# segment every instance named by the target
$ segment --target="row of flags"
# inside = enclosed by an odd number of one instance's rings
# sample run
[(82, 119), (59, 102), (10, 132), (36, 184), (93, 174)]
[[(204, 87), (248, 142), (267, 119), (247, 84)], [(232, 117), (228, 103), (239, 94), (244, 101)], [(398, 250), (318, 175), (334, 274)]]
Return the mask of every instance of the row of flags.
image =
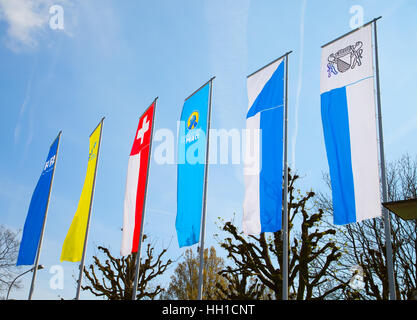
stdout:
[[(335, 225), (343, 225), (381, 216), (380, 181), (385, 182), (385, 173), (379, 170), (379, 153), (376, 123), (375, 73), (372, 25), (376, 33), (376, 18), (369, 23), (322, 47), (320, 86), (322, 123), (331, 181)], [(246, 126), (249, 131), (259, 130), (260, 135), (253, 135), (251, 160), (245, 159), (244, 177), (245, 189), (242, 224), (243, 233), (250, 235), (281, 230), (288, 235), (287, 188), (288, 165), (286, 157), (288, 56), (290, 52), (248, 76), (247, 80), (248, 104), (246, 115)], [(177, 213), (175, 225), (179, 247), (189, 246), (200, 242), (200, 261), (203, 261), (205, 217), (207, 185), (208, 153), (213, 77), (186, 99), (182, 108), (178, 144), (177, 187)], [(121, 255), (125, 256), (137, 252), (135, 283), (138, 275), (150, 157), (157, 98), (140, 117), (129, 158), (124, 203)], [(80, 287), (91, 213), (103, 122), (104, 118), (90, 136), (90, 145), (86, 177), (77, 209), (62, 249), (61, 261), (81, 262), (79, 285)], [(24, 228), (17, 265), (32, 265), (39, 257), (41, 241), (57, 158), (61, 132), (51, 147), (41, 176), (32, 197)], [(200, 263), (199, 294), (201, 299), (203, 263)], [(288, 297), (288, 287), (284, 287), (284, 299)], [(257, 169), (247, 171), (246, 165)], [(135, 284), (132, 299), (136, 298)], [(288, 276), (284, 267), (284, 281)]]

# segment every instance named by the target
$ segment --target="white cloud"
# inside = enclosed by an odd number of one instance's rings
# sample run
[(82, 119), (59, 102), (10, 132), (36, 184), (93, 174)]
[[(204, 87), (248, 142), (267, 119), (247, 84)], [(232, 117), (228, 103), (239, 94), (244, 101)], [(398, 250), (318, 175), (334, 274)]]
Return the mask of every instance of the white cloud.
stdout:
[(305, 18), (306, 4), (306, 0), (304, 0), (302, 4), (301, 14), (300, 31), (300, 48), (299, 65), (298, 86), (297, 84), (296, 102), (294, 112), (295, 112), (294, 117), (294, 132), (292, 138), (292, 148), (291, 167), (296, 168), (296, 146), (298, 131), (298, 114), (300, 103), (300, 99), (302, 87), (303, 60), (304, 58), (304, 26)]
[(17, 51), (23, 47), (36, 47), (38, 44), (38, 38), (45, 30), (49, 23), (50, 14), (49, 13), (49, 8), (54, 4), (52, 0), (0, 0), (0, 19), (6, 22), (8, 26), (7, 31), (7, 44), (10, 49)]

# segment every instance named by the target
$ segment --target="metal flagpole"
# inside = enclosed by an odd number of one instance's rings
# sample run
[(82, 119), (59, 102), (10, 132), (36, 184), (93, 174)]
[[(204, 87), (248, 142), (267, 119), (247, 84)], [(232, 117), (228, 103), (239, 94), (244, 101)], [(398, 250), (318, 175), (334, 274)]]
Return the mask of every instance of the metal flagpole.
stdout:
[[(381, 169), (382, 190), (382, 194), (383, 202), (388, 202), (388, 193), (387, 189), (384, 148), (381, 105), (380, 88), (379, 67), (378, 50), (377, 33), (376, 18), (373, 22), (374, 31), (375, 51), (376, 84), (377, 88), (377, 98), (378, 120), (379, 142)], [(389, 300), (396, 300), (395, 282), (394, 278), (393, 261), (393, 256), (391, 240), (391, 235), (390, 216), (389, 212), (387, 208), (383, 207), (383, 212), (385, 235), (386, 254), (387, 258), (387, 267), (389, 287)]]
[(203, 282), (204, 260), (204, 249), (205, 231), (206, 209), (207, 180), (208, 178), (209, 153), (209, 136), (211, 121), (211, 115), (212, 93), (212, 82), (215, 77), (214, 77), (209, 80), (210, 85), (209, 98), (208, 113), (208, 117), (206, 135), (206, 142), (207, 140), (206, 151), (205, 173), (204, 180), (203, 203), (202, 212), (201, 233), (200, 248), (199, 269), (198, 292), (198, 300), (202, 300), (203, 292)]
[[(102, 135), (103, 123), (103, 122), (105, 118), (104, 116), (100, 122), (101, 123), (100, 132), (100, 137), (97, 152), (97, 162), (95, 167), (94, 178), (93, 182), (91, 199), (90, 200), (89, 211), (86, 230), (84, 244), (83, 250), (82, 259), (80, 263), (80, 269), (76, 295), (76, 300), (79, 300), (83, 271), (84, 267), (86, 250), (88, 238), (89, 229), (91, 216), (91, 212), (94, 194), (96, 177), (97, 169), (98, 165), (100, 148)], [(94, 133), (95, 129), (93, 132)]]
[(283, 277), (282, 300), (288, 300), (288, 271), (289, 249), (289, 241), (288, 218), (289, 220), (288, 213), (288, 170), (287, 151), (288, 129), (288, 57), (292, 50), (286, 54), (285, 59), (285, 89), (284, 122), (284, 182), (283, 205), (283, 256), (282, 269)]
[(152, 140), (154, 127), (154, 120), (156, 105), (157, 97), (151, 105), (154, 104), (153, 114), (152, 119), (152, 124), (150, 144), (149, 146), (148, 161), (147, 173), (145, 186), (145, 190), (143, 206), (141, 224), (139, 240), (136, 261), (136, 266), (135, 270), (134, 283), (132, 291), (132, 300), (136, 300), (136, 297), (138, 282), (140, 268), (141, 250), (142, 243), (143, 239), (143, 231), (145, 214), (145, 210), (147, 190), (149, 171), (151, 155)]
[(28, 300), (31, 300), (32, 298), (37, 271), (39, 263), (39, 260), (42, 244), (44, 232), (47, 216), (51, 194), (53, 183), (56, 166), (57, 162), (59, 149), (60, 139), (62, 132), (63, 131), (60, 131), (57, 137), (54, 141), (51, 146), (54, 144), (57, 139), (58, 139), (57, 151), (56, 152), (54, 167), (52, 174), (51, 181), (46, 208), (45, 211), (43, 223), (39, 242), (38, 247), (33, 273), (30, 289), (29, 294)]

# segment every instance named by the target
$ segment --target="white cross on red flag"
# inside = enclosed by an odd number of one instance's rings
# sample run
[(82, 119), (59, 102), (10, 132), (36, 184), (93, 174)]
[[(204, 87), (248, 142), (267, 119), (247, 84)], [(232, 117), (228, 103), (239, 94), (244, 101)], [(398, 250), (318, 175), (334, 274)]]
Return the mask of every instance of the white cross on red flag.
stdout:
[(125, 256), (134, 252), (137, 252), (140, 239), (141, 225), (143, 220), (144, 208), (146, 194), (149, 160), (149, 155), (152, 139), (152, 130), (154, 118), (154, 112), (156, 101), (154, 101), (150, 107), (144, 112), (140, 119), (131, 151), (128, 166), (126, 187), (124, 203), (124, 215), (121, 250), (121, 255)]

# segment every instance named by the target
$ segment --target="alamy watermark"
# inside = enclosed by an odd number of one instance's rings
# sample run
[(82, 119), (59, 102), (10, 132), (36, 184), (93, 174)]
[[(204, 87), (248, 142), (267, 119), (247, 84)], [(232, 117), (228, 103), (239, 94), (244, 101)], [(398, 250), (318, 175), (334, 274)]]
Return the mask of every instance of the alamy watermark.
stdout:
[[(255, 175), (259, 173), (261, 169), (260, 165), (261, 163), (260, 157), (262, 145), (262, 133), (261, 129), (217, 129), (213, 128), (209, 130), (209, 152), (208, 163), (211, 165), (239, 165), (243, 164), (245, 175)], [(177, 124), (177, 132), (176, 136), (172, 130), (165, 128), (156, 130), (154, 134), (152, 152), (154, 161), (159, 165), (186, 164), (205, 164), (206, 160), (206, 147), (207, 137), (205, 132), (200, 129), (194, 129), (185, 134), (185, 123), (180, 120)], [(181, 137), (177, 142), (175, 136)]]
[(352, 6), (351, 6), (349, 11), (352, 16), (349, 22), (349, 25), (351, 29), (355, 29), (361, 27), (364, 23), (364, 10), (362, 6), (360, 5), (354, 5)]
[(64, 288), (64, 268), (60, 265), (52, 265), (50, 269), (49, 268), (49, 273), (52, 274), (49, 281), (49, 287), (53, 290), (63, 290)]
[(64, 30), (64, 10), (62, 6), (58, 5), (52, 5), (49, 9), (50, 18), (49, 21), (49, 25), (52, 30)]

